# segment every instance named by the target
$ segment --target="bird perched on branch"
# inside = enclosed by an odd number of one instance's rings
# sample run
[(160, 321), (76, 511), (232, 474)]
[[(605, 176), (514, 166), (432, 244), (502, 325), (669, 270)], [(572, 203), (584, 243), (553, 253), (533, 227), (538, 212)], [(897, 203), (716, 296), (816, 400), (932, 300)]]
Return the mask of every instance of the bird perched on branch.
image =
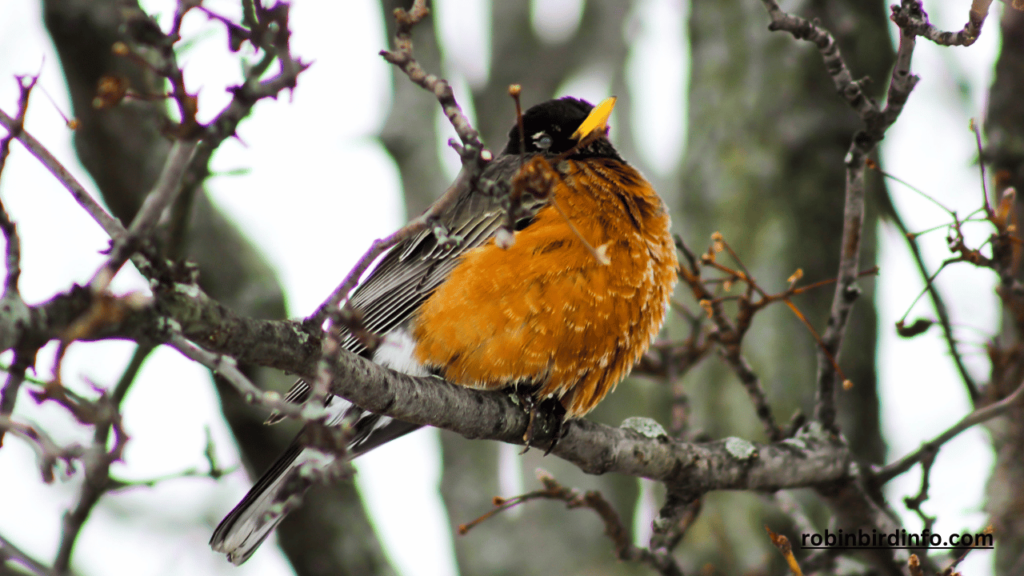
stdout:
[[(568, 97), (533, 106), (510, 131), (507, 147), (485, 168), (478, 185), (462, 194), (439, 219), (444, 235), (435, 227), (393, 247), (352, 296), (351, 305), (361, 312), (364, 330), (383, 336), (372, 352), (354, 332), (343, 335), (342, 346), (397, 371), (419, 376), (436, 374), (455, 384), (480, 389), (515, 387), (521, 396), (553, 404), (568, 418), (579, 418), (594, 408), (632, 369), (660, 330), (677, 277), (677, 263), (667, 208), (648, 182), (619, 155), (607, 138), (607, 121), (615, 101), (610, 98), (596, 107), (582, 100)], [(304, 445), (297, 439), (214, 531), (210, 546), (236, 564), (244, 562), (282, 519), (296, 496), (309, 487), (312, 469), (330, 464), (338, 457)], [(332, 425), (350, 424), (346, 453), (351, 459), (419, 427), (366, 411), (336, 396), (329, 403)], [(300, 380), (286, 398), (300, 403), (310, 395), (310, 387)]]

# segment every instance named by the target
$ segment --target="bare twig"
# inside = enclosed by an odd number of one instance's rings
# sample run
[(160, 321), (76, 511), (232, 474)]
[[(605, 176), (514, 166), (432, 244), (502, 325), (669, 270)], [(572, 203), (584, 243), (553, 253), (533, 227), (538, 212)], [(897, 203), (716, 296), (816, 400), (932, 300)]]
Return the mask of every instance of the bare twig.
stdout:
[(389, 236), (375, 240), (338, 286), (307, 320), (317, 326), (321, 325), (327, 318), (329, 312), (337, 307), (357, 285), (361, 276), (380, 255), (400, 242), (430, 228), (437, 216), (453, 205), (474, 175), (464, 166), (450, 188), (425, 212)]
[(1004, 414), (1014, 407), (1024, 396), (1024, 383), (1021, 383), (1015, 391), (1008, 396), (993, 404), (973, 411), (962, 419), (956, 424), (932, 440), (924, 444), (917, 450), (878, 471), (875, 475), (879, 484), (883, 484), (910, 469), (914, 464), (927, 458), (929, 454), (935, 454), (941, 446), (964, 431), (974, 426)]
[(208, 467), (206, 471), (195, 468), (191, 468), (178, 472), (142, 480), (120, 480), (112, 477), (109, 490), (110, 492), (133, 487), (153, 487), (165, 481), (186, 478), (210, 478), (216, 480), (235, 471), (235, 467), (225, 469), (217, 462), (215, 449), (209, 426), (205, 427), (206, 443), (204, 454)]
[(905, 497), (904, 502), (908, 509), (914, 511), (922, 522), (925, 530), (930, 533), (937, 519), (935, 516), (929, 516), (923, 511), (922, 506), (929, 498), (930, 474), (937, 454), (937, 450), (930, 450), (925, 453), (921, 461), (922, 469), (921, 482), (919, 493), (913, 497)]
[[(341, 283), (307, 320), (318, 327), (344, 301), (343, 316), (352, 317), (356, 314), (347, 298), (363, 273), (380, 254), (400, 242), (426, 230), (460, 198), (469, 190), (475, 188), (485, 167), (493, 158), (492, 153), (485, 149), (478, 133), (462, 111), (448, 82), (433, 74), (427, 74), (414, 58), (411, 34), (412, 28), (429, 13), (425, 0), (416, 0), (409, 12), (399, 8), (394, 11), (397, 26), (394, 51), (382, 50), (380, 55), (400, 69), (415, 83), (435, 95), (443, 111), (462, 142), (461, 146), (451, 143), (461, 156), (462, 168), (454, 183), (428, 210), (386, 238), (375, 241)], [(322, 359), (312, 386), (311, 403), (318, 405), (328, 392), (330, 377), (326, 362)], [(340, 346), (334, 317), (323, 341), (323, 357), (334, 355)]]
[[(681, 275), (710, 317), (716, 319), (720, 331), (710, 335), (722, 344), (725, 361), (736, 372), (748, 389), (763, 422), (770, 422), (772, 427), (779, 433), (764, 398), (759, 381), (744, 360), (738, 354), (739, 345), (750, 327), (755, 314), (774, 302), (784, 302), (804, 325), (833, 369), (843, 380), (845, 386), (850, 385), (828, 347), (811, 323), (792, 301), (791, 297), (836, 282), (832, 279), (797, 288), (796, 283), (802, 276), (802, 271), (798, 270), (789, 279), (789, 288), (781, 293), (770, 294), (759, 285), (721, 234), (717, 232), (712, 235), (713, 245), (700, 259), (701, 264), (727, 274), (726, 278), (703, 280), (694, 259), (689, 270), (683, 270)], [(744, 295), (713, 297), (706, 285), (717, 282), (728, 286), (736, 282), (746, 283), (747, 289)], [(734, 329), (725, 319), (721, 304), (726, 300), (736, 300), (739, 306)], [(727, 251), (737, 263), (741, 270), (735, 270), (717, 262), (715, 254), (722, 250)], [(877, 266), (859, 273), (857, 277), (878, 274)], [(677, 238), (677, 244), (686, 252), (685, 245)], [(755, 292), (759, 299), (754, 300)]]
[[(250, 114), (257, 103), (267, 98), (276, 98), (282, 91), (296, 88), (299, 74), (310, 68), (309, 64), (292, 55), (290, 49), (288, 24), (290, 5), (281, 2), (269, 9), (249, 0), (244, 3), (243, 22), (248, 29), (240, 27), (200, 6), (200, 10), (223, 23), (227, 27), (229, 37), (235, 42), (245, 39), (264, 52), (264, 57), (255, 65), (247, 69), (243, 84), (227, 89), (233, 95), (230, 103), (218, 113), (212, 121), (203, 127), (201, 133), (202, 139), (183, 179), (185, 197), (190, 198), (210, 173), (209, 164), (215, 150), (227, 139), (236, 136), (239, 124)], [(175, 225), (179, 229), (172, 231), (171, 237), (180, 239), (184, 234), (183, 228), (188, 220), (184, 213)], [(275, 61), (281, 62), (279, 72), (268, 77), (263, 78)]]
[[(79, 420), (94, 426), (93, 443), (81, 453), (80, 459), (84, 467), (84, 479), (73, 504), (63, 518), (60, 544), (53, 565), (52, 574), (59, 576), (68, 573), (75, 544), (80, 533), (95, 506), (104, 495), (112, 490), (124, 487), (124, 483), (111, 479), (110, 466), (121, 459), (129, 438), (122, 427), (120, 405), (130, 385), (136, 377), (145, 359), (154, 347), (149, 345), (140, 344), (112, 393), (102, 391), (97, 401), (89, 401), (69, 395), (57, 396), (48, 392), (46, 397), (56, 400), (70, 410)], [(111, 449), (107, 448), (111, 432), (115, 436)], [(211, 463), (211, 476), (216, 470)], [(93, 389), (100, 390), (98, 386), (93, 385)]]
[[(92, 405), (98, 416), (91, 424), (95, 425), (93, 442), (80, 457), (84, 468), (84, 478), (75, 501), (62, 518), (61, 538), (53, 564), (53, 575), (62, 576), (68, 572), (75, 544), (80, 533), (95, 506), (110, 487), (110, 466), (115, 462), (121, 460), (125, 446), (129, 438), (122, 428), (120, 412), (107, 394), (103, 393)], [(108, 451), (107, 444), (110, 429), (114, 432), (115, 439), (112, 447)]]
[(857, 166), (868, 155), (857, 145), (856, 140), (851, 146), (851, 153), (847, 155), (846, 196), (843, 221), (842, 247), (837, 284), (826, 329), (822, 337), (825, 346), (819, 353), (816, 400), (814, 416), (827, 427), (834, 429), (836, 425), (836, 372), (834, 364), (842, 343), (847, 321), (854, 303), (859, 298), (860, 290), (855, 283), (859, 261), (864, 210), (864, 192), (863, 165)]
[(114, 493), (123, 490), (142, 487), (147, 488), (152, 488), (168, 481), (190, 478), (208, 478), (216, 480), (225, 475), (233, 472), (239, 468), (236, 467), (226, 469), (219, 469), (203, 470), (196, 468), (190, 468), (182, 471), (145, 479), (137, 480), (126, 480), (111, 477), (107, 492)]
[(1, 200), (0, 202), (0, 230), (4, 237), (6, 246), (5, 251), (5, 262), (6, 272), (4, 280), (3, 300), (16, 297), (18, 293), (18, 283), (21, 271), (20, 264), (20, 241), (15, 225), (11, 220)]
[[(8, 371), (8, 375), (6, 382), (0, 395), (0, 415), (5, 416), (9, 416), (12, 414), (16, 404), (19, 391), (25, 380), (26, 371), (30, 364), (29, 354), (25, 354), (16, 350), (14, 360)], [(2, 446), (5, 431), (0, 427), (0, 446)]]
[[(399, 8), (395, 10), (394, 15), (398, 24), (395, 39), (396, 51), (382, 50), (380, 55), (403, 71), (412, 81), (437, 97), (443, 111), (465, 147), (478, 151), (484, 149), (479, 134), (466, 117), (457, 103), (450, 85), (444, 80), (432, 74), (426, 73), (412, 55), (412, 42), (411, 33), (413, 26), (429, 14), (425, 0), (416, 0), (409, 12)], [(471, 162), (476, 155), (475, 151), (464, 155), (464, 163), (467, 157)]]
[(111, 394), (111, 400), (115, 406), (120, 406), (129, 389), (148, 356), (156, 347), (146, 344), (139, 344), (136, 349), (126, 368)]
[[(826, 280), (805, 286), (797, 287), (796, 282), (803, 274), (799, 270), (789, 280), (790, 285), (787, 290), (774, 294), (766, 292), (749, 273), (721, 234), (716, 232), (713, 236), (714, 244), (700, 259), (701, 264), (728, 274), (725, 279), (702, 279), (700, 270), (694, 258), (687, 256), (691, 263), (689, 270), (683, 269), (680, 275), (719, 329), (708, 337), (721, 343), (723, 360), (737, 373), (751, 397), (758, 415), (773, 441), (783, 437), (781, 429), (775, 424), (757, 376), (739, 353), (741, 342), (750, 327), (754, 314), (775, 302), (784, 302), (809, 331), (835, 372), (844, 380), (845, 386), (848, 382), (822, 338), (790, 298), (835, 282), (835, 280)], [(718, 280), (727, 285), (737, 282), (747, 283), (747, 293), (739, 296), (726, 296), (714, 297), (708, 286)], [(717, 250), (727, 250), (733, 257), (742, 270), (734, 270), (717, 262), (714, 255)], [(739, 309), (734, 326), (724, 313), (722, 303), (728, 300), (738, 301)], [(859, 272), (858, 277), (878, 274), (877, 267)], [(679, 238), (676, 243), (685, 254), (690, 253)], [(755, 292), (760, 299), (754, 299)]]
[(19, 86), (20, 91), (17, 116), (11, 125), (5, 125), (9, 134), (0, 140), (0, 176), (10, 152), (10, 145), (12, 140), (16, 138), (23, 132), (25, 118), (27, 111), (28, 103), (31, 92), (38, 80), (38, 75), (29, 77), (23, 76), (16, 76)]
[(969, 15), (969, 20), (961, 30), (957, 32), (941, 31), (930, 23), (928, 16), (919, 0), (908, 1), (904, 0), (902, 6), (893, 6), (891, 18), (900, 28), (905, 29), (916, 35), (924, 37), (941, 46), (969, 46), (975, 43), (980, 36), (984, 22), (988, 14), (992, 0), (973, 0)]
[[(737, 374), (748, 393), (769, 439), (774, 442), (782, 438), (781, 430), (775, 422), (759, 379), (742, 355), (741, 351), (742, 341), (755, 307), (747, 306), (743, 313), (743, 318), (734, 323), (726, 316), (721, 299), (716, 299), (701, 278), (700, 266), (681, 238), (676, 236), (676, 245), (690, 263), (690, 267), (680, 266), (680, 278), (689, 286), (694, 297), (706, 310), (710, 319), (716, 324), (717, 331), (710, 336), (720, 343), (722, 360)], [(756, 285), (747, 273), (741, 277), (748, 282), (752, 291)], [(699, 260), (703, 264), (713, 263), (713, 257), (706, 255)], [(719, 233), (714, 233), (713, 239), (724, 246), (724, 241)], [(741, 306), (749, 305), (749, 295), (743, 298)]]
[(492, 152), (486, 150), (478, 132), (472, 125), (456, 101), (453, 91), (447, 81), (433, 74), (426, 73), (413, 56), (411, 32), (414, 25), (423, 19), (429, 13), (425, 0), (416, 0), (410, 11), (396, 8), (394, 15), (398, 24), (394, 51), (382, 50), (380, 55), (400, 69), (416, 84), (435, 95), (443, 111), (462, 142), (462, 146), (456, 148), (462, 160), (462, 168), (455, 181), (443, 195), (425, 212), (394, 233), (382, 239), (376, 240), (339, 285), (307, 320), (319, 326), (326, 320), (329, 312), (337, 307), (355, 287), (362, 274), (379, 255), (396, 244), (425, 230), (468, 189), (475, 186), (484, 168), (493, 158)]
[[(2, 296), (0, 297), (0, 345), (7, 347), (16, 341), (18, 324), (24, 322), (28, 310), (19, 292), (18, 287), (21, 271), (21, 245), (16, 226), (0, 200), (0, 229), (5, 241), (5, 273)], [(24, 123), (31, 91), (37, 82), (38, 76), (33, 76), (29, 81), (23, 76), (17, 76), (20, 92), (18, 113), (13, 125), (7, 127), (8, 134), (0, 140), (0, 177), (9, 154), (11, 141), (24, 131)], [(20, 384), (24, 374), (24, 369), (11, 374), (4, 389), (3, 397), (0, 401), (0, 414), (8, 415), (12, 412)], [(4, 435), (0, 430), (0, 445)]]
[(52, 570), (35, 559), (2, 536), (0, 536), (0, 567), (5, 566), (8, 562), (17, 564), (29, 572), (33, 576), (52, 576)]
[[(96, 222), (112, 237), (117, 237), (125, 232), (123, 225), (106, 211), (47, 149), (27, 131), (21, 129), (17, 134), (16, 139), (47, 168)], [(10, 131), (14, 131), (17, 125), (16, 120), (0, 109), (0, 124)]]
[(126, 234), (115, 238), (109, 259), (96, 273), (89, 284), (94, 293), (103, 292), (126, 261), (139, 247), (146, 237), (152, 233), (162, 214), (174, 201), (181, 188), (180, 183), (197, 144), (194, 140), (188, 141), (176, 140), (153, 189), (147, 196), (132, 222)]
[[(16, 225), (10, 218), (1, 200), (0, 202), (0, 229), (5, 241), (5, 264), (6, 272), (4, 278), (3, 291), (0, 295), (0, 349), (6, 349), (17, 345), (21, 327), (29, 322), (29, 309), (22, 298), (18, 288), (21, 271), (21, 247)], [(5, 391), (3, 400), (0, 404), (0, 412), (9, 414), (11, 411), (3, 412), (9, 401), (12, 409), (14, 398)]]
[(16, 421), (5, 415), (0, 415), (0, 430), (4, 430), (25, 441), (35, 450), (42, 479), (47, 483), (52, 483), (55, 477), (54, 471), (59, 460), (64, 462), (68, 469), (73, 469), (73, 460), (81, 457), (84, 452), (83, 448), (76, 444), (65, 447), (59, 446), (48, 434), (34, 426)]
[(980, 396), (977, 385), (967, 370), (957, 346), (957, 342), (953, 334), (952, 325), (944, 300), (933, 282), (925, 264), (915, 237), (910, 232), (887, 196), (888, 210), (888, 215), (906, 240), (921, 276), (924, 281), (944, 335), (950, 354), (953, 359), (961, 378), (973, 402), (977, 402)]
[(863, 118), (877, 114), (878, 110), (877, 104), (862, 91), (862, 81), (854, 80), (843, 58), (837, 43), (831, 33), (825, 28), (803, 18), (784, 12), (775, 0), (762, 0), (770, 18), (769, 30), (774, 31), (784, 30), (792, 34), (794, 38), (814, 43), (821, 54), (827, 71), (834, 83), (838, 92), (857, 113)]
[[(854, 134), (844, 162), (846, 167), (843, 229), (837, 281), (827, 326), (821, 338), (825, 346), (819, 350), (814, 418), (827, 430), (838, 432), (836, 420), (836, 368), (833, 362), (839, 355), (849, 317), (861, 290), (856, 285), (862, 241), (865, 209), (864, 171), (867, 159), (887, 130), (897, 119), (919, 78), (909, 72), (915, 44), (914, 32), (902, 28), (894, 67), (890, 79), (886, 107), (882, 109), (862, 92), (861, 81), (854, 81), (830, 33), (821, 26), (782, 12), (775, 0), (762, 0), (771, 18), (770, 30), (787, 30), (796, 38), (814, 42), (839, 93), (861, 118), (864, 128)], [(897, 530), (895, 522), (859, 483), (851, 482), (831, 488), (819, 487), (818, 492), (824, 496), (844, 523)], [(891, 551), (881, 551), (872, 555), (874, 560), (888, 572), (896, 573), (901, 569)]]
[(723, 360), (734, 372), (740, 380), (752, 401), (757, 415), (768, 437), (773, 442), (782, 439), (782, 433), (773, 416), (759, 378), (739, 351), (739, 346), (725, 345), (720, 352)]
[(979, 163), (980, 188), (983, 198), (983, 208), (986, 218), (990, 221), (994, 221), (995, 214), (989, 201), (988, 187), (988, 178), (987, 178), (984, 158), (985, 158), (981, 132), (977, 122), (974, 118), (971, 118), (969, 126), (975, 137), (975, 141), (978, 153)]
[(567, 508), (588, 508), (594, 510), (605, 524), (605, 534), (613, 543), (617, 559), (624, 561), (631, 561), (646, 564), (665, 576), (682, 576), (682, 570), (668, 550), (655, 551), (633, 545), (631, 541), (630, 532), (622, 522), (619, 515), (599, 491), (590, 491), (583, 493), (576, 489), (564, 487), (548, 472), (538, 468), (537, 475), (545, 488), (508, 499), (495, 498), (493, 510), (470, 522), (457, 527), (459, 534), (463, 535), (477, 525), (501, 512), (532, 500), (543, 499), (558, 500), (566, 503)]
[(670, 492), (667, 496), (666, 501), (652, 525), (652, 533), (649, 544), (650, 550), (656, 554), (661, 553), (670, 554), (680, 543), (688, 530), (698, 520), (703, 504), (703, 497), (694, 498), (688, 494), (680, 495)]
[(775, 0), (762, 0), (771, 18), (770, 30), (788, 30), (795, 38), (811, 41), (818, 47), (826, 67), (839, 93), (858, 114), (866, 127), (854, 135), (846, 159), (846, 188), (840, 261), (837, 283), (827, 328), (822, 337), (825, 347), (819, 353), (815, 417), (831, 430), (835, 428), (836, 370), (829, 356), (838, 357), (850, 312), (860, 293), (855, 283), (858, 272), (864, 214), (864, 174), (865, 162), (890, 125), (897, 119), (918, 78), (909, 72), (911, 60), (915, 44), (913, 31), (901, 28), (900, 43), (890, 82), (886, 107), (882, 111), (874, 101), (865, 95), (861, 87), (862, 81), (853, 80), (831, 33), (819, 25), (782, 11)]
[[(960, 573), (954, 571), (956, 568), (968, 555), (972, 551), (984, 542), (977, 539), (972, 544), (972, 546), (966, 549), (961, 555), (956, 558), (942, 571), (941, 576), (955, 576)], [(992, 537), (994, 533), (994, 526), (989, 524), (982, 532), (982, 534)]]
[(248, 403), (260, 405), (283, 415), (312, 421), (325, 416), (327, 412), (313, 403), (300, 406), (283, 400), (280, 394), (274, 391), (264, 391), (255, 386), (239, 369), (237, 361), (229, 356), (211, 353), (190, 342), (179, 332), (174, 331), (169, 340), (169, 344), (185, 356), (209, 368), (214, 374), (222, 377), (235, 388)]

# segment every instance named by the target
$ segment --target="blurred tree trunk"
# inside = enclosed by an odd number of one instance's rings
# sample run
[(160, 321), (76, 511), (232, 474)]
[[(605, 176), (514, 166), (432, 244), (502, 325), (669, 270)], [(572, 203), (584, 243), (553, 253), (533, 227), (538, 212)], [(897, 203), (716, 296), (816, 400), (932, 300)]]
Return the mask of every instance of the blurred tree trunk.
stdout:
[[(81, 161), (96, 182), (106, 204), (123, 223), (129, 223), (158, 176), (171, 144), (161, 133), (168, 120), (164, 101), (127, 100), (112, 109), (98, 110), (91, 106), (100, 76), (112, 74), (126, 78), (132, 89), (142, 93), (164, 93), (163, 87), (147, 71), (112, 53), (111, 45), (122, 38), (124, 10), (139, 10), (134, 0), (44, 0), (45, 22), (57, 49), (70, 90), (75, 116), (82, 124), (75, 134), (75, 146)], [(207, 199), (199, 181), (182, 193), (183, 202), (175, 209), (187, 219), (184, 253), (199, 266), (201, 287), (212, 297), (244, 315), (260, 318), (284, 318), (286, 313), (282, 291), (275, 274), (255, 248)], [(381, 573), (391, 572), (353, 485), (346, 483), (328, 490), (311, 491), (304, 506), (292, 513), (276, 532), (283, 548), (299, 576)], [(218, 384), (224, 414), (240, 446), (247, 468), (254, 477), (266, 469), (291, 440), (294, 430), (285, 426), (263, 427), (264, 414), (246, 405), (233, 389)], [(274, 371), (242, 367), (260, 388), (279, 388), (291, 383)]]
[[(524, 108), (556, 96), (558, 86), (585, 67), (598, 69), (609, 78), (620, 96), (624, 94), (624, 64), (628, 51), (623, 30), (629, 5), (613, 0), (586, 3), (579, 27), (569, 39), (557, 45), (546, 45), (532, 29), (528, 2), (495, 2), (492, 6), (492, 59), (488, 84), (474, 88), (472, 98), (477, 126), (490, 149), (499, 153), (515, 120), (514, 105), (506, 90), (511, 83), (522, 85)], [(536, 502), (523, 507), (520, 511), (490, 519), (464, 536), (454, 536), (458, 563), (464, 575), (578, 573), (632, 574), (647, 573), (647, 568), (616, 562), (611, 545), (601, 535), (604, 527), (592, 513), (567, 511), (562, 505)], [(398, 71), (394, 77), (394, 105), (380, 138), (396, 160), (401, 174), (408, 213), (413, 216), (426, 208), (449, 184), (440, 165), (436, 130), (437, 102)], [(490, 510), (492, 497), (501, 494), (498, 476), (499, 444), (470, 441), (452, 433), (442, 432), (443, 467), (442, 494), (451, 524), (462, 524)], [(600, 491), (614, 503), (627, 525), (631, 524), (638, 493), (636, 479), (613, 476), (590, 478), (571, 465), (534, 450), (515, 460), (528, 491), (537, 486), (533, 470), (543, 466), (564, 484)], [(589, 417), (615, 425), (628, 416), (651, 413), (645, 399), (627, 384)], [(415, 55), (427, 71), (445, 75), (433, 18), (418, 24), (413, 33)], [(637, 157), (628, 142), (628, 99), (620, 99), (613, 130), (616, 143), (627, 158)], [(395, 25), (391, 15), (395, 7), (408, 8), (409, 1), (385, 0), (384, 13), (389, 38), (393, 37)], [(470, 95), (457, 94), (463, 102)]]
[[(775, 292), (786, 288), (786, 278), (802, 267), (806, 283), (836, 277), (844, 199), (844, 157), (861, 120), (838, 95), (815, 46), (766, 29), (769, 21), (762, 3), (743, 0), (692, 0), (689, 28), (692, 54), (688, 140), (681, 180), (682, 198), (672, 209), (676, 226), (695, 252), (707, 250), (712, 232), (720, 231), (765, 290)], [(808, 415), (813, 406), (817, 346), (810, 334), (784, 305), (759, 313), (743, 350), (762, 381), (776, 420), (784, 425), (798, 408)], [(850, 323), (839, 363), (855, 388), (838, 393), (841, 429), (859, 459), (881, 463), (886, 449), (880, 433), (874, 359), (876, 322), (871, 278), (859, 282), (864, 291)], [(879, 99), (886, 85), (892, 57), (885, 3), (879, 0), (812, 0), (800, 4), (799, 16), (819, 20), (834, 34), (854, 77), (871, 76), (868, 92)], [(768, 512), (759, 501), (730, 494), (728, 499), (713, 498), (685, 542), (702, 550), (702, 559), (737, 573), (760, 563), (770, 547), (763, 535), (763, 516)], [(693, 413), (691, 425), (716, 437), (732, 435), (763, 440), (765, 435), (746, 393), (732, 372), (713, 360), (686, 378)], [(794, 300), (820, 333), (825, 327), (833, 291), (824, 288)], [(869, 201), (861, 263), (865, 269), (875, 264), (875, 203)], [(869, 176), (869, 198), (881, 190), (879, 180)]]
[[(998, 185), (995, 193), (1000, 194), (1008, 186), (1014, 186), (1018, 192), (1016, 205), (1018, 222), (1024, 222), (1024, 204), (1021, 193), (1024, 189), (1024, 105), (1019, 91), (1024, 83), (1024, 12), (1006, 7), (1002, 10), (1002, 46), (989, 96), (989, 102), (985, 129), (988, 143), (984, 160), (996, 170)], [(998, 545), (996, 551), (996, 574), (1024, 574), (1024, 441), (1024, 409), (1018, 406), (1008, 416), (991, 421), (988, 426), (991, 433), (996, 454), (995, 468), (989, 481), (987, 510), (991, 514)], [(994, 362), (992, 379), (985, 391), (985, 403), (1004, 398), (1020, 385), (1020, 367), (1024, 360), (1024, 335), (1015, 330), (1016, 323), (1007, 310), (999, 348), (1008, 353), (1001, 363)], [(1018, 369), (1004, 369), (1014, 365)]]

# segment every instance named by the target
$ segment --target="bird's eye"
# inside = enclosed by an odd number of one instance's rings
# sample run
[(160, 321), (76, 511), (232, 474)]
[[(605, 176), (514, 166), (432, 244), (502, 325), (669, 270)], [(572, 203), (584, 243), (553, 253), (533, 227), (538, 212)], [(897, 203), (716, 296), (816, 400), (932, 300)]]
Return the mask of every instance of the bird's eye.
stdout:
[(544, 133), (540, 133), (534, 136), (535, 145), (538, 149), (545, 150), (551, 147), (552, 141), (551, 137)]

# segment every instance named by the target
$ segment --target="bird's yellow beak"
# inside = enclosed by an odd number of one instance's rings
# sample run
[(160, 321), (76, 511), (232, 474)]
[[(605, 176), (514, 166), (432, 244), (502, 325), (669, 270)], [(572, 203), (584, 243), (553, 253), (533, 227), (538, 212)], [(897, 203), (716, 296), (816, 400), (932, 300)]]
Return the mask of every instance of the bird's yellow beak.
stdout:
[(616, 97), (609, 97), (602, 101), (594, 108), (571, 137), (577, 140), (581, 140), (598, 129), (602, 130), (606, 129), (608, 120), (616, 102)]

